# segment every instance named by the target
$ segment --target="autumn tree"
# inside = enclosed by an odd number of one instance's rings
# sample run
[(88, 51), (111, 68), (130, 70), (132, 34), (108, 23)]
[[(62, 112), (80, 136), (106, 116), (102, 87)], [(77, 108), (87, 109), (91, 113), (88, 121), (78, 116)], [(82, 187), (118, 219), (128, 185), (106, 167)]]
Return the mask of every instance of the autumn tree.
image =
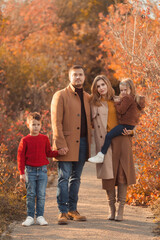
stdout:
[[(101, 20), (100, 29), (101, 48), (105, 55), (101, 54), (99, 57), (104, 59), (106, 70), (110, 68), (114, 71), (115, 77), (120, 79), (124, 77), (131, 77), (136, 85), (137, 92), (146, 95), (146, 107), (136, 131), (136, 135), (134, 139), (134, 152), (136, 164), (138, 164), (137, 180), (137, 184), (131, 187), (128, 196), (128, 201), (137, 204), (149, 204), (149, 202), (158, 198), (160, 189), (159, 180), (159, 168), (160, 170), (158, 137), (159, 135), (159, 113), (160, 74), (160, 20), (160, 12), (156, 4), (154, 4), (148, 1), (145, 10), (139, 1), (134, 1), (133, 5), (129, 0), (124, 4), (119, 4), (109, 7), (109, 15), (107, 16), (100, 15)], [(107, 59), (103, 57), (107, 55)]]
[[(56, 9), (54, 1), (50, 0), (19, 1), (9, 0), (3, 6), (3, 16), (6, 21), (5, 26), (1, 30), (1, 35), (0, 39), (1, 43), (0, 52), (0, 65), (4, 72), (7, 85), (8, 98), (7, 107), (8, 111), (13, 110), (15, 111), (27, 108), (38, 111), (42, 108), (49, 107), (50, 101), (53, 94), (54, 89), (65, 86), (68, 79), (67, 73), (69, 66), (71, 66), (73, 62), (79, 61), (80, 57), (79, 53), (75, 44), (75, 40), (70, 39), (65, 32), (59, 28), (61, 21), (56, 14), (57, 9)], [(50, 90), (53, 92), (49, 94)]]
[[(44, 108), (49, 108), (47, 104), (51, 101), (51, 96), (56, 89), (64, 87), (68, 78), (68, 68), (75, 63), (81, 63), (86, 69), (87, 80), (85, 88), (90, 92), (90, 86), (92, 81), (95, 76), (104, 70), (102, 61), (97, 58), (100, 51), (99, 46), (100, 42), (98, 38), (98, 27), (99, 19), (98, 15), (101, 11), (105, 14), (108, 12), (107, 7), (115, 2), (112, 0), (108, 1), (102, 0), (95, 1), (91, 0), (42, 0), (26, 1), (7, 0), (0, 4), (3, 21), (1, 21), (0, 30), (0, 67), (4, 70), (8, 95), (6, 103), (8, 112), (25, 109), (26, 108), (33, 110), (39, 110), (41, 105)], [(122, 2), (122, 0), (117, 1)]]
[(116, 1), (112, 0), (105, 1), (107, 0), (55, 0), (56, 5), (58, 10), (57, 13), (60, 19), (62, 19), (61, 28), (64, 31), (73, 39), (74, 39), (79, 50), (81, 57), (81, 61), (83, 65), (86, 69), (86, 77), (87, 81), (85, 82), (85, 86), (86, 90), (90, 92), (90, 87), (93, 80), (96, 75), (107, 71), (105, 71), (103, 62), (98, 58), (101, 50), (99, 48), (100, 41), (98, 37), (98, 26), (100, 21), (99, 17), (99, 13), (108, 14), (108, 8), (111, 4), (115, 4), (115, 2), (124, 2), (121, 0)]

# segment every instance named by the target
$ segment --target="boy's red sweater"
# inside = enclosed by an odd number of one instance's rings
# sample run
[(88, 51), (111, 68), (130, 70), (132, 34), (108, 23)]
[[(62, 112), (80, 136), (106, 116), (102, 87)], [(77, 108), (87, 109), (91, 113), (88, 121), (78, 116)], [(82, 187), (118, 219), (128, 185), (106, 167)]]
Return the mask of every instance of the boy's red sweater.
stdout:
[(58, 156), (58, 151), (53, 151), (52, 152), (51, 147), (48, 137), (42, 134), (38, 134), (40, 135), (34, 136), (28, 135), (25, 137), (21, 139), (18, 149), (17, 160), (18, 164), (18, 168), (20, 172), (20, 175), (24, 174), (25, 167), (26, 165), (36, 167), (38, 167), (49, 164), (47, 157), (54, 157)]

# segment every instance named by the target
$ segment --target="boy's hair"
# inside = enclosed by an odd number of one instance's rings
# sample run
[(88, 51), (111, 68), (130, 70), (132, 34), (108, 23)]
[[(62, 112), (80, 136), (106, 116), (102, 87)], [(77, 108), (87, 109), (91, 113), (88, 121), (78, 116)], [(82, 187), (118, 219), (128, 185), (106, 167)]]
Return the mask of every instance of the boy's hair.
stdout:
[(129, 78), (124, 78), (126, 79), (122, 79), (122, 82), (121, 80), (120, 85), (126, 86), (130, 88), (131, 92), (132, 95), (136, 95), (136, 92), (135, 87), (133, 81)]
[(71, 71), (75, 69), (82, 69), (84, 72), (84, 68), (80, 65), (73, 65), (69, 70), (69, 76), (70, 76)]
[(35, 120), (40, 121), (41, 121), (41, 117), (40, 113), (36, 112), (32, 112), (34, 113), (29, 113), (29, 115), (27, 117), (27, 124), (31, 123), (29, 122), (31, 121), (35, 119)]

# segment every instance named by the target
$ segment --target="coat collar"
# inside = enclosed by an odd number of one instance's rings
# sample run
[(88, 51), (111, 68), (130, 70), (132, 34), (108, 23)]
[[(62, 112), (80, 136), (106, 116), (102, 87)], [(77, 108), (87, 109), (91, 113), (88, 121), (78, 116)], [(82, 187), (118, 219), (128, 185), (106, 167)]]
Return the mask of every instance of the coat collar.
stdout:
[[(76, 90), (74, 86), (73, 88), (73, 85), (70, 83), (67, 87), (67, 89), (73, 93), (77, 92), (74, 90)], [(84, 93), (84, 90), (83, 91)]]

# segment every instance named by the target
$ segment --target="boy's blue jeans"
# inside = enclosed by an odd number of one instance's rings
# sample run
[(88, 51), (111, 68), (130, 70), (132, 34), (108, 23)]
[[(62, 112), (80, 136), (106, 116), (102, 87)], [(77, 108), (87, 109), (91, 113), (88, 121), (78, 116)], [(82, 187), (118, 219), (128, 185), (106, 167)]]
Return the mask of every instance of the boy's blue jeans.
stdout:
[(27, 216), (30, 216), (34, 218), (35, 212), (35, 199), (36, 201), (36, 217), (43, 216), (44, 212), (45, 198), (47, 183), (47, 178), (48, 180), (47, 173), (47, 167), (45, 164), (44, 166), (38, 167), (36, 167), (26, 166), (25, 170), (26, 178), (27, 198)]
[[(66, 213), (69, 211), (73, 211), (77, 210), (78, 194), (80, 185), (80, 181), (81, 175), (86, 158), (87, 160), (88, 147), (87, 138), (83, 137), (85, 138), (80, 138), (79, 160), (78, 162), (58, 162), (58, 179), (57, 196), (57, 200), (59, 211), (62, 213)], [(69, 150), (72, 151), (72, 149)]]
[(124, 129), (126, 128), (128, 130), (133, 130), (135, 126), (131, 125), (127, 125), (123, 124), (125, 125), (118, 125), (111, 130), (111, 131), (106, 134), (104, 143), (101, 149), (101, 152), (104, 154), (106, 154), (109, 147), (111, 143), (111, 141), (114, 137), (122, 135)]

